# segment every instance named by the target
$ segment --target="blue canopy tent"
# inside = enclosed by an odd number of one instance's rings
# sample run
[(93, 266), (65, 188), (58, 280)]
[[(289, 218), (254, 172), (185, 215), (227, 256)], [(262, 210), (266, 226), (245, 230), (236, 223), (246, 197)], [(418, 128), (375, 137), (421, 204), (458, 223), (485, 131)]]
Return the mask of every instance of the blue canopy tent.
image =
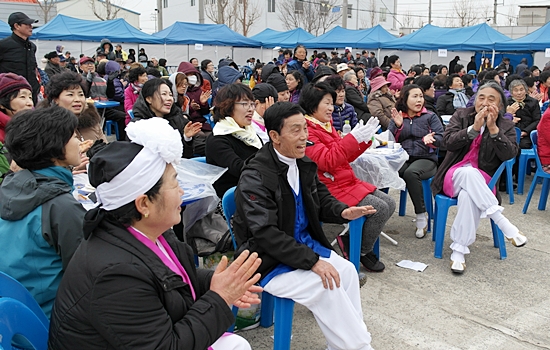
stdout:
[(301, 43), (307, 48), (325, 48), (329, 49), (334, 48), (350, 47), (357, 48), (380, 48), (382, 43), (395, 39), (395, 37), (388, 32), (381, 26), (378, 25), (372, 28), (361, 30), (355, 30), (345, 29), (339, 26), (337, 26), (328, 32), (320, 36), (310, 40), (305, 41)]
[(533, 32), (523, 37), (517, 39), (511, 40), (504, 42), (500, 42), (496, 44), (496, 50), (503, 51), (544, 51), (548, 48), (550, 48), (550, 22)]
[(444, 47), (434, 47), (434, 43), (440, 43), (434, 39), (445, 35), (452, 29), (448, 28), (444, 28), (428, 24), (418, 30), (417, 30), (410, 34), (382, 43), (381, 47), (385, 49), (396, 49), (416, 51), (421, 50), (433, 50)]
[(123, 19), (117, 19), (105, 21), (100, 21), (82, 20), (59, 14), (55, 18), (33, 32), (31, 39), (46, 40), (94, 41), (100, 42), (104, 38), (108, 38), (113, 42), (122, 42), (142, 44), (163, 44), (162, 40), (151, 35), (142, 32), (128, 23)]
[(164, 44), (176, 44), (189, 45), (196, 44), (241, 47), (261, 47), (261, 42), (244, 36), (235, 32), (223, 24), (202, 24), (182, 22), (177, 21), (172, 25), (161, 31), (153, 34), (154, 37), (161, 39)]
[(0, 38), (3, 38), (11, 35), (12, 32), (10, 26), (6, 23), (2, 21), (0, 21)]
[(295, 47), (299, 43), (315, 38), (315, 36), (309, 33), (302, 28), (298, 28), (284, 32), (276, 31), (268, 28), (256, 35), (250, 38), (261, 42), (263, 47), (271, 48), (276, 47)]

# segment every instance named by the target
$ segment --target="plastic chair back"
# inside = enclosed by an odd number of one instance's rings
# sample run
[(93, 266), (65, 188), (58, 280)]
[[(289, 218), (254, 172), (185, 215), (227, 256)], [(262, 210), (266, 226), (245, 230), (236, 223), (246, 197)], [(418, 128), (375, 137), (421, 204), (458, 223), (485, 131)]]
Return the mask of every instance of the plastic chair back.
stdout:
[(135, 117), (133, 111), (134, 110), (128, 110), (128, 112), (127, 112), (131, 119), (132, 121)]
[(22, 303), (32, 311), (48, 330), (49, 327), (49, 321), (37, 302), (27, 289), (19, 282), (15, 279), (5, 273), (0, 271), (0, 299), (6, 297), (14, 299)]
[(8, 297), (0, 298), (0, 347), (7, 349), (12, 349), (12, 341), (15, 335), (21, 335), (25, 337), (36, 350), (43, 350), (47, 349), (48, 333), (48, 329), (32, 310), (17, 300)]
[(519, 145), (521, 138), (521, 130), (517, 127), (515, 127), (516, 135), (516, 140), (518, 145)]
[(200, 157), (194, 157), (190, 159), (196, 161), (198, 162), (205, 163), (206, 163), (206, 157), (204, 156)]
[(222, 199), (222, 207), (225, 218), (229, 228), (233, 243), (234, 249), (237, 250), (237, 246), (234, 234), (232, 230), (231, 223), (231, 218), (234, 214), (236, 210), (235, 196), (234, 192), (235, 192), (236, 187), (232, 187), (226, 191)]
[(537, 130), (533, 130), (530, 135), (530, 136), (532, 143), (532, 148), (534, 152), (537, 165), (538, 168), (542, 169), (542, 165), (540, 161), (540, 159), (538, 155), (538, 132)]

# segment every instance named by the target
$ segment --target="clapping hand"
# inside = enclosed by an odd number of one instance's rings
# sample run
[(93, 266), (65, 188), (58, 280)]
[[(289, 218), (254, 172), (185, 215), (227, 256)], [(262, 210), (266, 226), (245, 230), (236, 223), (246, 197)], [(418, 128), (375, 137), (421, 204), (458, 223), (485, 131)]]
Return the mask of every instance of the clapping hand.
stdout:
[(184, 135), (189, 138), (191, 138), (200, 132), (202, 127), (202, 123), (198, 122), (192, 122), (190, 121), (185, 125), (184, 130)]
[(392, 108), (391, 111), (391, 115), (394, 122), (397, 128), (399, 128), (402, 126), (403, 122), (403, 117), (401, 113), (395, 108)]
[(379, 120), (375, 117), (371, 117), (365, 125), (362, 119), (359, 121), (354, 128), (350, 133), (354, 136), (358, 143), (367, 142), (371, 139), (374, 134), (380, 129)]
[(507, 113), (511, 113), (511, 114), (515, 115), (515, 114), (520, 107), (519, 103), (518, 102), (514, 102), (514, 103), (508, 106), (507, 105), (506, 111)]
[(494, 105), (492, 104), (488, 106), (488, 111), (486, 119), (486, 124), (490, 134), (496, 134), (500, 131), (496, 123), (498, 116), (498, 108)]
[(434, 136), (435, 134), (435, 132), (430, 132), (432, 133), (429, 133), (423, 137), (423, 141), (425, 145), (429, 145), (434, 143), (436, 141)]
[(212, 90), (205, 90), (207, 91), (203, 91), (200, 96), (200, 103), (204, 105), (205, 104), (207, 103), (212, 93)]

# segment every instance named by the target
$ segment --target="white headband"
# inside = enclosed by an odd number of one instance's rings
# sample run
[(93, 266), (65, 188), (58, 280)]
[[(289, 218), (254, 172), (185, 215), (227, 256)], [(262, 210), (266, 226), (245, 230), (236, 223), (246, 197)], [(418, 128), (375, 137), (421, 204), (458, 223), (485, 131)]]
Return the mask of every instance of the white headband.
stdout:
[(180, 133), (169, 125), (167, 120), (157, 117), (131, 122), (126, 129), (127, 135), (132, 142), (143, 146), (143, 148), (126, 168), (114, 177), (111, 181), (100, 184), (96, 189), (96, 197), (104, 210), (113, 210), (131, 202), (151, 189), (163, 175), (167, 163), (178, 165), (183, 149)]

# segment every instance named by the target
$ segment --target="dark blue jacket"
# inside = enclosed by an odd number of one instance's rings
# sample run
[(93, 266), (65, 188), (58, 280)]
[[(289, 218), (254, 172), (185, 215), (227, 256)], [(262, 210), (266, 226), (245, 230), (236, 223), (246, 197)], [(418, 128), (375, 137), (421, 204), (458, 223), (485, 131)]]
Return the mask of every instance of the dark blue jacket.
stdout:
[(345, 103), (343, 106), (334, 105), (334, 110), (332, 114), (333, 127), (338, 131), (342, 131), (343, 126), (346, 120), (349, 120), (352, 130), (358, 122), (357, 115), (354, 108), (351, 104)]
[(294, 59), (287, 64), (287, 72), (292, 72), (290, 71), (296, 70), (300, 72), (305, 79), (304, 84), (309, 82), (314, 79), (313, 78), (315, 73), (313, 68), (314, 67), (310, 65), (308, 69), (304, 69), (302, 65), (303, 61), (299, 61), (295, 59)]

